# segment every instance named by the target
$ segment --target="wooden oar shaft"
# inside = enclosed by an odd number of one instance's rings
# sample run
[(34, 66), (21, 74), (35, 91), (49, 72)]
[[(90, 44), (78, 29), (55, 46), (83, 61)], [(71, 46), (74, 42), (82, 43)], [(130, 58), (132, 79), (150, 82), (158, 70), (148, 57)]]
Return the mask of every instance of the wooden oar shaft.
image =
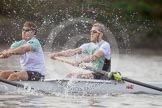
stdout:
[(143, 86), (149, 88), (160, 91), (162, 92), (162, 88), (148, 84), (134, 80), (124, 77), (123, 76), (123, 80), (128, 82), (132, 83)]

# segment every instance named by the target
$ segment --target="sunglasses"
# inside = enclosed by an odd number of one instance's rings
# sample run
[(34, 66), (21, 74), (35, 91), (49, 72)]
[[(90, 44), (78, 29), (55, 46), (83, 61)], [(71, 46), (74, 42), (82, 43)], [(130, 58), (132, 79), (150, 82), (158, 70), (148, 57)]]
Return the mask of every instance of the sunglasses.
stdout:
[(22, 29), (22, 32), (30, 32), (34, 30), (31, 29)]
[(91, 33), (100, 33), (100, 31), (94, 30), (90, 30)]

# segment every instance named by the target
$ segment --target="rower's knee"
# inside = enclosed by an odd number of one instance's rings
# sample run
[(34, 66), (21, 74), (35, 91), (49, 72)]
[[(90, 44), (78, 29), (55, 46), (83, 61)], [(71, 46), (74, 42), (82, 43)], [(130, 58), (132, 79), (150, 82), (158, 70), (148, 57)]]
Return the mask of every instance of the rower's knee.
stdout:
[(79, 74), (78, 73), (77, 78), (88, 79), (94, 79), (94, 78), (93, 74)]
[(70, 78), (74, 75), (71, 73), (70, 73), (66, 75), (66, 78)]
[(18, 80), (18, 75), (16, 73), (12, 73), (12, 75), (11, 73), (7, 80)]

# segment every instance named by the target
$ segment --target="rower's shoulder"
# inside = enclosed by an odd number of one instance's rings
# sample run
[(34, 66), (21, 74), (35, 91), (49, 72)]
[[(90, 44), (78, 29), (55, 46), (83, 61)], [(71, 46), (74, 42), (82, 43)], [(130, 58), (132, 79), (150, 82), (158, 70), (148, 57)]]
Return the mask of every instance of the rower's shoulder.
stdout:
[(110, 46), (109, 42), (105, 41), (102, 42), (104, 43), (100, 46), (110, 47)]
[(40, 43), (38, 39), (34, 37), (28, 41), (27, 40), (27, 44), (33, 45), (40, 46)]
[(16, 41), (13, 43), (12, 44), (10, 47), (11, 48), (16, 48), (25, 44), (25, 41), (23, 40), (19, 40), (21, 41)]

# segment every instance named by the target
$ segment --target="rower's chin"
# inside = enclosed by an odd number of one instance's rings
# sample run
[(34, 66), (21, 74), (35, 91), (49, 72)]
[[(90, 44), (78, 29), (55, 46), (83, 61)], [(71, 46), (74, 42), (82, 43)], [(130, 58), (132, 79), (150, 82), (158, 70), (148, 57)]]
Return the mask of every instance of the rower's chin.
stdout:
[(92, 40), (91, 42), (96, 43), (97, 41)]

